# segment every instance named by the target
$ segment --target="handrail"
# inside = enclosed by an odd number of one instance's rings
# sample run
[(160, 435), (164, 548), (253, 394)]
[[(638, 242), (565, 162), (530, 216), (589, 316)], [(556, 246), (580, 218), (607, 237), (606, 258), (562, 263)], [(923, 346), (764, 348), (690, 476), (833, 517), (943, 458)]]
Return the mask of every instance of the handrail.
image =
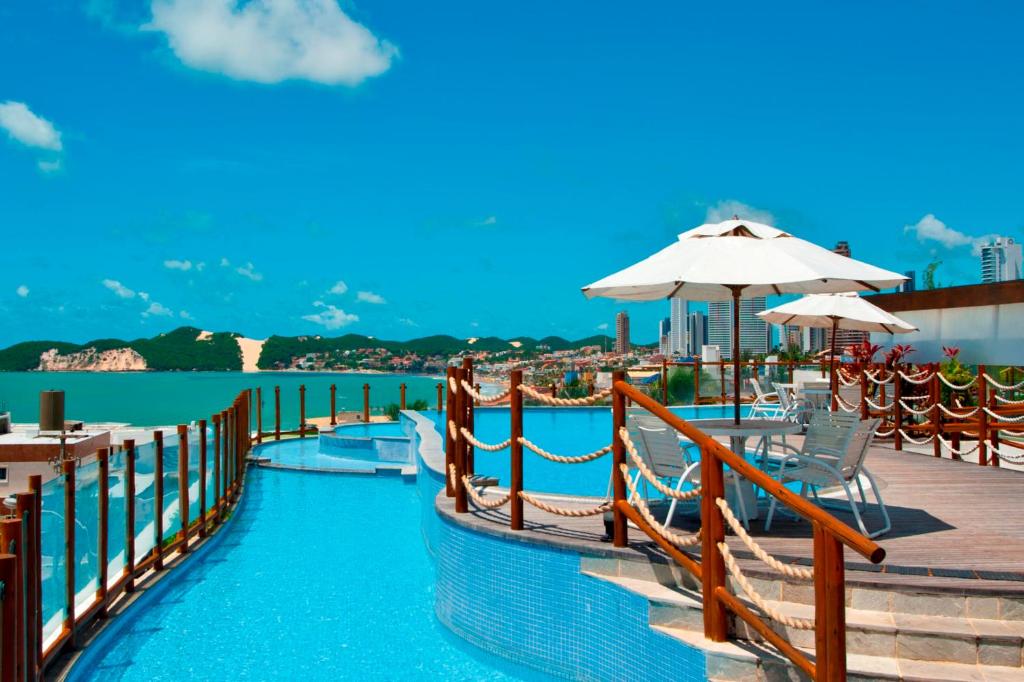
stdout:
[(700, 446), (711, 449), (716, 456), (738, 473), (777, 498), (795, 512), (809, 521), (815, 521), (844, 544), (877, 565), (885, 559), (885, 550), (879, 545), (800, 496), (788, 490), (778, 482), (703, 432), (696, 426), (679, 417), (662, 405), (624, 381), (614, 383), (615, 390), (623, 394), (635, 404), (644, 408)]

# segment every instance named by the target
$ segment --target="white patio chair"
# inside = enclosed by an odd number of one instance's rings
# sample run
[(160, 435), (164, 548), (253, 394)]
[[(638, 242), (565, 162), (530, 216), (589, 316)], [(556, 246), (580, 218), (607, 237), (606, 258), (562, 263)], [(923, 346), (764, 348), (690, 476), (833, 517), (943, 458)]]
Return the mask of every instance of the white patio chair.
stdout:
[(780, 399), (777, 391), (773, 392), (765, 392), (762, 387), (759, 381), (755, 376), (749, 380), (755, 394), (755, 398), (750, 407), (749, 416), (752, 418), (757, 418), (778, 419), (781, 409)]
[[(792, 446), (780, 443), (775, 444), (790, 452), (782, 458), (776, 478), (782, 484), (795, 481), (801, 483), (801, 495), (806, 497), (809, 489), (817, 503), (826, 506), (818, 495), (819, 488), (838, 485), (842, 489), (860, 531), (872, 539), (891, 530), (891, 522), (875, 479), (865, 465), (865, 460), (880, 419), (859, 420), (857, 415), (818, 411), (813, 416), (802, 447), (798, 450)], [(868, 532), (861, 515), (867, 508), (866, 494), (860, 479), (862, 473), (870, 485), (883, 518), (883, 526), (876, 531)], [(765, 523), (765, 531), (769, 530), (778, 501), (773, 496)], [(859, 506), (850, 489), (851, 482), (856, 485), (860, 498)]]
[[(695, 486), (700, 486), (700, 470), (699, 449), (696, 444), (684, 438), (675, 430), (656, 417), (645, 412), (638, 413), (631, 410), (627, 417), (627, 428), (641, 458), (656, 477), (677, 491), (682, 490), (684, 484), (688, 482)], [(731, 471), (725, 471), (725, 484), (734, 486), (741, 520), (749, 529), (749, 521), (740, 484), (742, 478)], [(664, 525), (670, 525), (679, 501), (672, 497)], [(637, 469), (634, 478), (634, 488), (642, 479), (645, 499), (649, 499), (646, 481)], [(630, 459), (627, 464), (634, 470), (634, 464)]]
[(813, 405), (804, 399), (791, 395), (785, 387), (781, 386), (777, 383), (772, 383), (779, 400), (780, 408), (776, 418), (782, 420), (787, 420), (802, 423), (806, 422), (810, 415), (814, 412)]

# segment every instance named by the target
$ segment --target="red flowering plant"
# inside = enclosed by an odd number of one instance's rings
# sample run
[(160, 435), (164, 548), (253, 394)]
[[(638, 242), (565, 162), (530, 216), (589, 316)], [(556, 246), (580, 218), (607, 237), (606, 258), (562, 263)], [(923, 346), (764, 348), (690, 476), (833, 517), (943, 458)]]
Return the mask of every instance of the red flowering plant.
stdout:
[[(973, 373), (961, 363), (959, 358), (960, 348), (955, 346), (943, 346), (943, 350), (946, 360), (939, 364), (938, 370), (949, 383), (957, 385), (963, 385), (970, 384), (974, 378)], [(954, 401), (961, 405), (974, 405), (974, 393), (970, 388), (962, 390), (955, 390), (943, 383), (941, 387), (942, 402), (952, 408)]]

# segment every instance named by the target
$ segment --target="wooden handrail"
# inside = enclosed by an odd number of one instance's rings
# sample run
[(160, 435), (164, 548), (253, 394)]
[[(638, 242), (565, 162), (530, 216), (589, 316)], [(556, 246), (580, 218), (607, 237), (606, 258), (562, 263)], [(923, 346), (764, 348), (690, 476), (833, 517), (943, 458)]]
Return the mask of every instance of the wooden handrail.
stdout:
[(624, 381), (614, 383), (614, 390), (629, 398), (635, 404), (644, 408), (700, 446), (705, 448), (736, 472), (775, 497), (793, 511), (808, 520), (817, 522), (845, 545), (874, 563), (879, 563), (885, 559), (885, 549), (828, 513), (787, 489), (778, 482), (703, 432), (695, 425), (677, 416), (668, 409)]

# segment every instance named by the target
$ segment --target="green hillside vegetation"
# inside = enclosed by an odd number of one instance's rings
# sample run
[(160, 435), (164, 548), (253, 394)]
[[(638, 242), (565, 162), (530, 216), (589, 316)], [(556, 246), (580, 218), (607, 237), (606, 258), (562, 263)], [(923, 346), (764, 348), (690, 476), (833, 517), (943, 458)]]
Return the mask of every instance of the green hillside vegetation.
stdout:
[(0, 371), (29, 371), (38, 368), (40, 354), (55, 347), (60, 355), (66, 355), (92, 348), (99, 352), (121, 348), (132, 348), (145, 359), (149, 369), (158, 371), (191, 370), (220, 371), (241, 370), (242, 363), (240, 350), (235, 339), (238, 334), (226, 332), (215, 333), (208, 339), (196, 340), (202, 330), (192, 327), (183, 327), (152, 338), (127, 341), (116, 339), (99, 339), (80, 344), (64, 342), (36, 341), (19, 343), (0, 351)]

